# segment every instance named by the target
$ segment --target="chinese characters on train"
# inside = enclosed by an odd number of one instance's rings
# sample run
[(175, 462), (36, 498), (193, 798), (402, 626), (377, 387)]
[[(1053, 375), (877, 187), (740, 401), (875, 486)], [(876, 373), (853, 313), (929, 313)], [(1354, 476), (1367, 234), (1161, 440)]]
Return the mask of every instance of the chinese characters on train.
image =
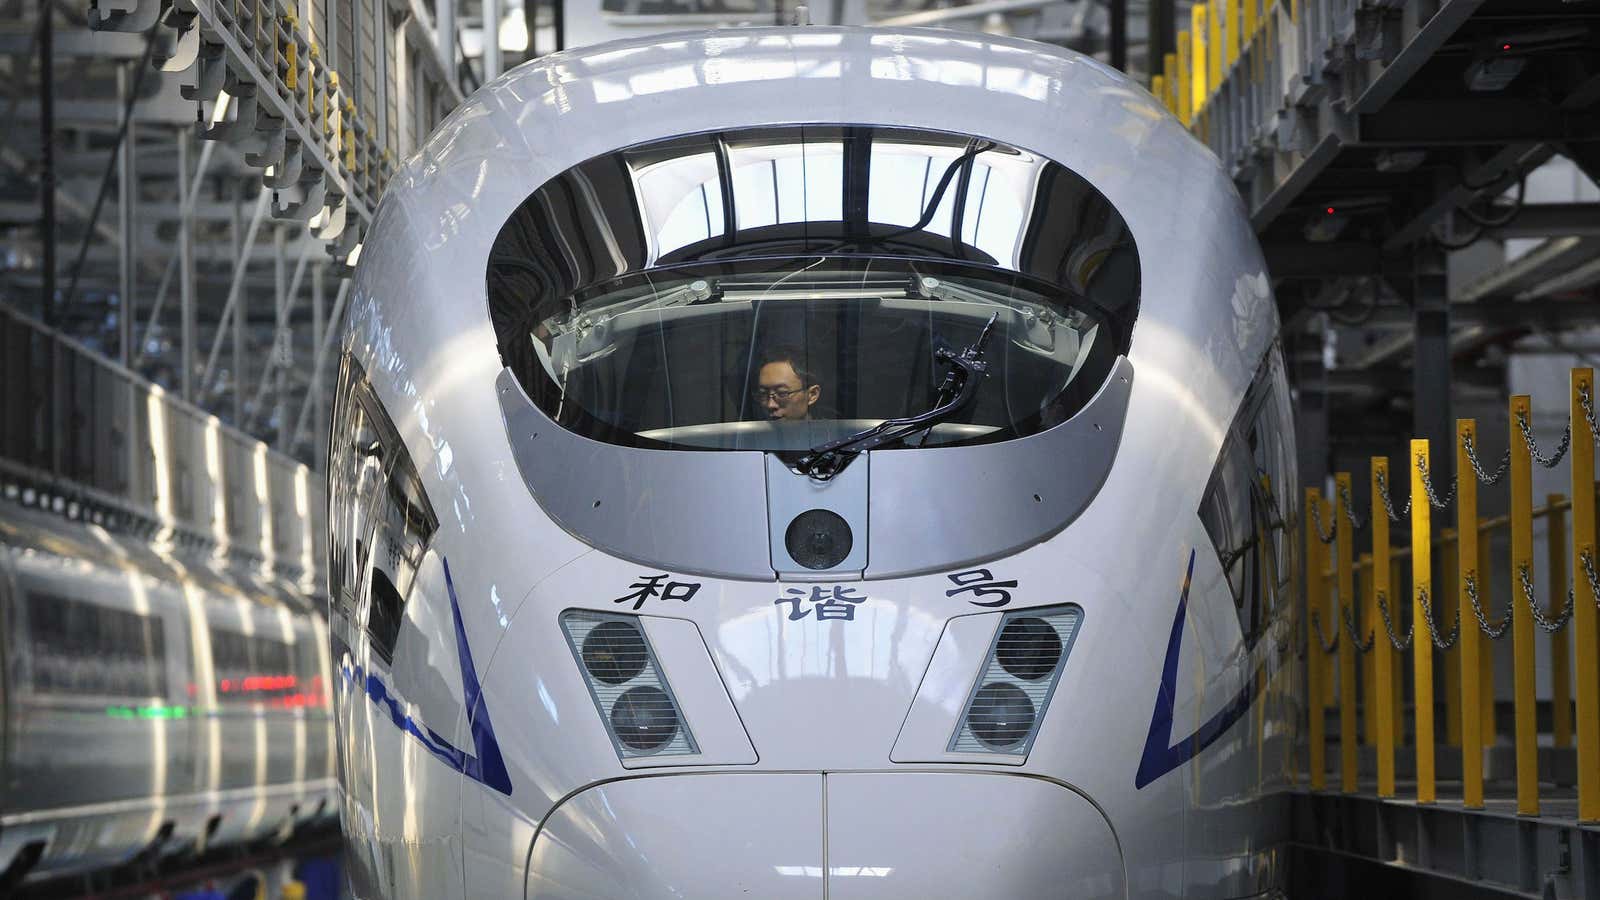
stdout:
[(633, 610), (640, 610), (648, 600), (656, 598), (667, 601), (676, 600), (687, 602), (695, 596), (702, 585), (696, 582), (668, 581), (669, 576), (665, 573), (656, 575), (640, 575), (639, 580), (628, 586), (634, 592), (612, 600), (617, 604), (633, 603)]
[(1016, 579), (998, 580), (988, 569), (979, 568), (951, 574), (946, 577), (957, 586), (945, 592), (947, 597), (954, 597), (960, 594), (971, 592), (971, 597), (965, 599), (973, 605), (989, 608), (1003, 607), (1011, 602), (1011, 589), (1019, 586)]
[(784, 592), (785, 596), (774, 601), (775, 606), (788, 605), (787, 617), (791, 622), (813, 617), (818, 620), (832, 620), (853, 621), (856, 608), (868, 598), (850, 586), (813, 586), (808, 589), (797, 587), (787, 588)]

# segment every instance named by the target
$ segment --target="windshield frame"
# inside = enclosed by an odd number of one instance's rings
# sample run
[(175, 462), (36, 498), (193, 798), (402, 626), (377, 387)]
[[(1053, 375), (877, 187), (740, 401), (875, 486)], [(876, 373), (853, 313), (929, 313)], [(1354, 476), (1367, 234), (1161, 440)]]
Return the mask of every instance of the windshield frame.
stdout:
[[(955, 276), (965, 290), (975, 281), (994, 295), (970, 300), (1000, 309), (1044, 305), (1063, 318), (1080, 313), (1096, 330), (1083, 368), (1095, 370), (1097, 391), (1118, 356), (1126, 355), (1139, 305), (1142, 275), (1137, 245), (1117, 209), (1083, 177), (1040, 154), (949, 131), (849, 125), (763, 127), (685, 135), (623, 148), (579, 164), (542, 185), (510, 216), (490, 250), (486, 274), (489, 306), (501, 357), (535, 405), (558, 424), (594, 440), (646, 449), (722, 452), (737, 448), (659, 440), (644, 433), (600, 419), (578, 404), (560, 405), (562, 390), (547, 368), (551, 347), (540, 360), (535, 332), (566, 316), (570, 321), (633, 286), (672, 280), (674, 288), (656, 295), (621, 299), (615, 306), (654, 308), (699, 301), (662, 298), (698, 278), (710, 282), (792, 275), (813, 267), (900, 279)], [(661, 254), (648, 236), (644, 200), (617, 196), (637, 187), (637, 172), (628, 168), (629, 159), (668, 160), (683, 147), (717, 156), (725, 222), (734, 222), (726, 162), (730, 146), (798, 140), (802, 154), (813, 143), (843, 146), (848, 161), (852, 139), (870, 151), (882, 137), (897, 145), (923, 138), (945, 148), (967, 147), (944, 174), (956, 191), (966, 191), (970, 169), (957, 164), (989, 153), (1030, 157), (1038, 167), (1032, 217), (1023, 220), (1014, 260), (1008, 265), (949, 235), (866, 220), (865, 188), (844, 175), (844, 219), (791, 222), (732, 229), (695, 244), (673, 246)], [(1008, 440), (1043, 430), (1035, 414), (985, 434), (936, 445), (942, 447)], [(1092, 289), (1101, 269), (1112, 269), (1111, 305), (1072, 287), (1075, 277)], [(957, 193), (946, 230), (963, 234)], [(860, 219), (851, 220), (851, 190), (862, 194)], [(501, 285), (515, 281), (536, 285), (520, 294)], [(707, 200), (707, 231), (713, 231), (714, 204)], [(1074, 203), (1061, 203), (1049, 190), (1065, 190)], [(1091, 222), (1081, 237), (1067, 226)], [(905, 301), (930, 301), (930, 297), (910, 292)], [(1104, 253), (1101, 261), (1086, 266), (1085, 256)], [(1092, 389), (1072, 410), (1073, 415), (1094, 395)]]

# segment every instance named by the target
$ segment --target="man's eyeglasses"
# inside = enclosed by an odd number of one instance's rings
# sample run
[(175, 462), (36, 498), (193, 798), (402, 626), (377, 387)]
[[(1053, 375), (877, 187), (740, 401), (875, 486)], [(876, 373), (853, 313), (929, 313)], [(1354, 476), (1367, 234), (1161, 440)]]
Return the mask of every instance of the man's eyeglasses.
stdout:
[(793, 397), (803, 392), (803, 389), (796, 389), (778, 388), (774, 389), (762, 388), (756, 388), (755, 395), (758, 401), (764, 403), (770, 400), (774, 400), (781, 404), (787, 403)]

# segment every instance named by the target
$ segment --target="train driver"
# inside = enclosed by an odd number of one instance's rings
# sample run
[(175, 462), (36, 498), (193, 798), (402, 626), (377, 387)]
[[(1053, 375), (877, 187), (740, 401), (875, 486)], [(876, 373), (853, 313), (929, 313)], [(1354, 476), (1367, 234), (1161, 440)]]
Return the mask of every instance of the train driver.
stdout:
[(763, 405), (768, 420), (802, 420), (811, 418), (812, 408), (820, 398), (822, 388), (806, 365), (800, 348), (790, 345), (780, 345), (768, 349), (761, 358), (762, 362), (758, 372), (757, 401)]

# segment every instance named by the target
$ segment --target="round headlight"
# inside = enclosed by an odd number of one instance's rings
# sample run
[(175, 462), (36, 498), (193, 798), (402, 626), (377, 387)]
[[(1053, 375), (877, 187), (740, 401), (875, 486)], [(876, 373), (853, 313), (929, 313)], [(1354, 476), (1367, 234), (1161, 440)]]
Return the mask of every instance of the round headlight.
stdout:
[(1041, 618), (1021, 617), (1010, 620), (1001, 631), (996, 648), (996, 656), (999, 663), (1008, 673), (1022, 680), (1035, 681), (1048, 677), (1054, 670), (1061, 657), (1062, 644), (1056, 630)]
[(665, 691), (653, 686), (641, 686), (627, 690), (616, 699), (610, 714), (610, 721), (614, 732), (621, 743), (630, 749), (644, 751), (657, 750), (671, 741), (678, 729), (678, 716)]
[(634, 624), (616, 620), (610, 620), (598, 624), (582, 639), (581, 658), (586, 669), (596, 679), (607, 684), (620, 685), (638, 676), (644, 670), (647, 660), (647, 651), (642, 635)]
[(991, 748), (1008, 749), (1021, 743), (1031, 730), (1035, 720), (1035, 709), (1029, 697), (1015, 685), (997, 682), (985, 685), (978, 690), (973, 700), (968, 717), (968, 725), (975, 737)]
[(797, 515), (786, 529), (785, 540), (786, 548), (794, 561), (809, 569), (820, 570), (833, 568), (849, 555), (853, 542), (852, 532), (846, 520), (836, 513), (823, 509), (812, 509)]

